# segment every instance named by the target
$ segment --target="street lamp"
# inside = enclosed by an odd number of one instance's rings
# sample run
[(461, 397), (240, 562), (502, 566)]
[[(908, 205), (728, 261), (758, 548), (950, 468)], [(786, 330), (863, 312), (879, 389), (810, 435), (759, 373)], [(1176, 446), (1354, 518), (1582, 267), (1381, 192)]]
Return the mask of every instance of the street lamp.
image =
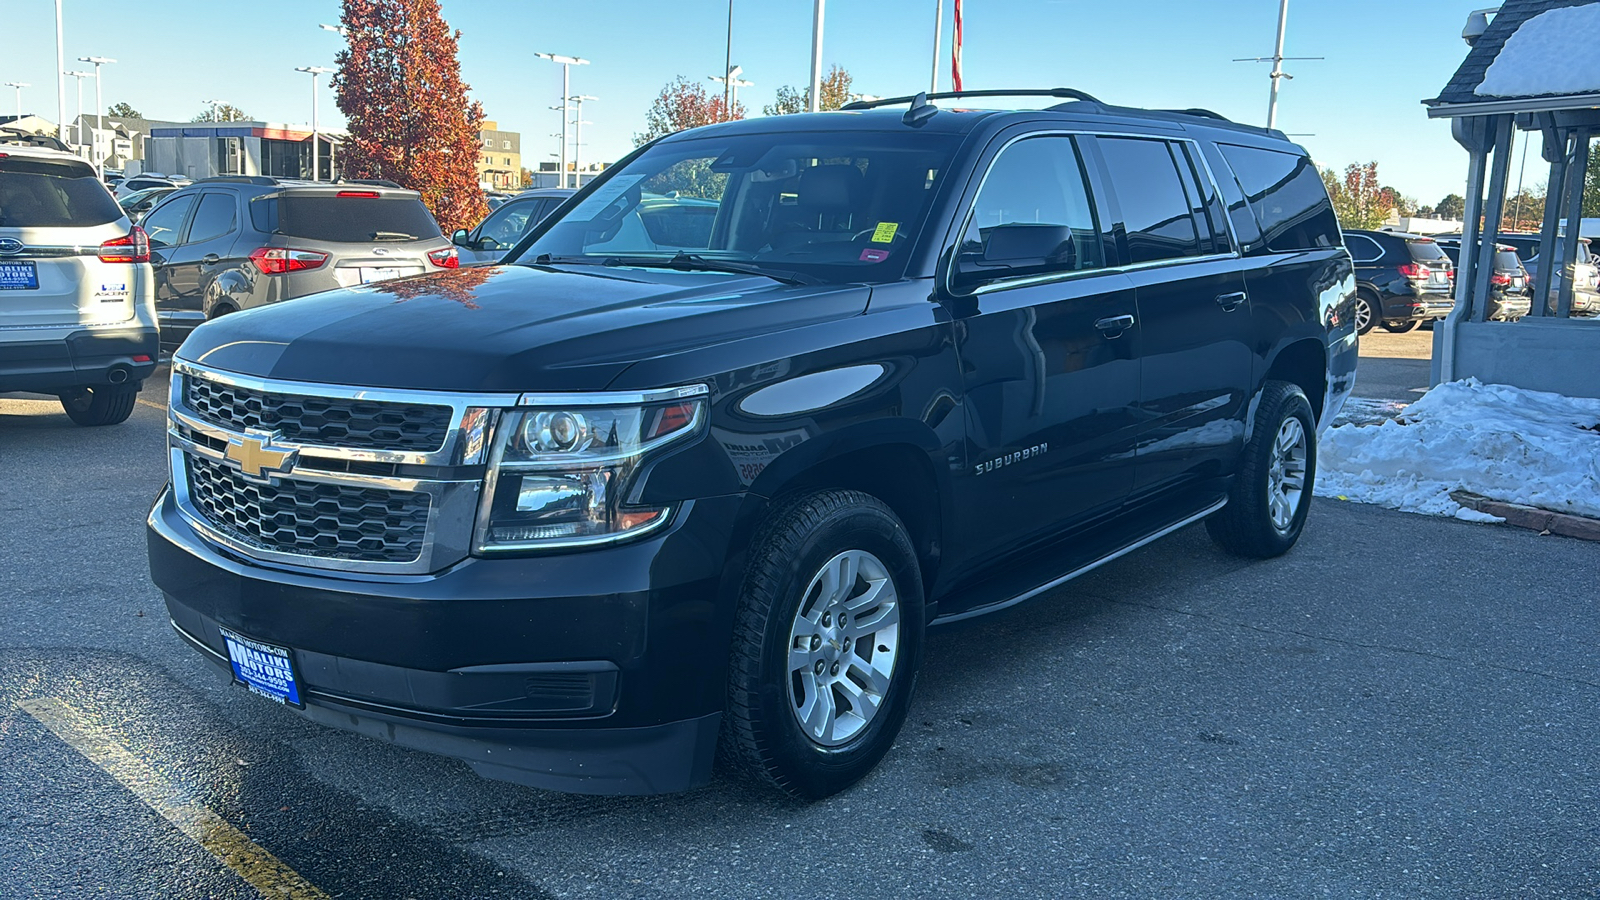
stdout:
[(582, 143), (581, 134), (582, 126), (587, 123), (583, 120), (582, 111), (582, 104), (587, 101), (598, 101), (598, 97), (590, 95), (576, 95), (569, 98), (567, 98), (576, 103), (574, 146), (574, 177), (575, 187), (582, 187), (581, 172), (581, 151)]
[(727, 71), (726, 76), (708, 76), (708, 80), (725, 84), (725, 95), (724, 116), (725, 120), (731, 120), (733, 116), (733, 110), (737, 100), (737, 88), (753, 86), (753, 82), (738, 78), (742, 73), (742, 66), (732, 66)]
[(348, 38), (349, 30), (345, 26), (337, 25), (319, 24), (319, 29), (337, 33), (343, 37)]
[(80, 148), (84, 145), (83, 136), (82, 103), (82, 86), (84, 78), (92, 77), (92, 73), (85, 71), (69, 71), (62, 73), (77, 79), (77, 127), (78, 135), (77, 144)]
[(220, 121), (218, 111), (219, 106), (226, 105), (226, 101), (218, 99), (202, 100), (202, 102), (211, 106), (211, 120), (214, 122)]
[(29, 83), (9, 82), (4, 85), (16, 89), (16, 94), (17, 116), (19, 120), (22, 116), (22, 109), (21, 92), (23, 88), (31, 86)]
[[(104, 112), (101, 81), (101, 65), (118, 62), (115, 59), (89, 56), (78, 58), (78, 61), (94, 64), (95, 69), (94, 73), (96, 85), (95, 98), (95, 105), (97, 112), (97, 126), (103, 126), (103, 118)], [(95, 133), (95, 142), (91, 153), (98, 174), (103, 175), (103, 160), (99, 152), (98, 132), (101, 128), (97, 127)]]
[(319, 75), (336, 72), (335, 68), (310, 66), (311, 67), (297, 67), (294, 71), (311, 74), (312, 92), (312, 181), (320, 181), (320, 152), (319, 148), (320, 140), (319, 133), (317, 81)]
[(574, 65), (588, 65), (590, 61), (580, 58), (547, 53), (534, 53), (537, 58), (546, 59), (563, 66), (562, 111), (562, 139), (560, 157), (559, 187), (565, 188), (567, 184), (567, 168), (566, 164), (567, 154), (567, 132), (570, 91), (570, 67)]

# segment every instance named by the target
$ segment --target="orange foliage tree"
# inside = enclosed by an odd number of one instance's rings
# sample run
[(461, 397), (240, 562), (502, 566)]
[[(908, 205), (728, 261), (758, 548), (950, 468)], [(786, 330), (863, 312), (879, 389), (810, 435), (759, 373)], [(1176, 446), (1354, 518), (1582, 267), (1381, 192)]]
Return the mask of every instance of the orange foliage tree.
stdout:
[(342, 20), (348, 45), (336, 58), (339, 70), (332, 80), (339, 108), (346, 117), (349, 136), (338, 152), (342, 170), (348, 177), (388, 179), (418, 192), (446, 233), (473, 225), (488, 213), (478, 179), (476, 163), (481, 151), (479, 133), (484, 114), (480, 103), (468, 100), (457, 57), (460, 31), (452, 32), (442, 17), (438, 0), (343, 0)]
[(633, 137), (637, 146), (661, 136), (694, 127), (746, 117), (743, 103), (734, 103), (730, 111), (720, 94), (711, 94), (703, 85), (680, 76), (664, 87), (646, 114), (646, 131)]

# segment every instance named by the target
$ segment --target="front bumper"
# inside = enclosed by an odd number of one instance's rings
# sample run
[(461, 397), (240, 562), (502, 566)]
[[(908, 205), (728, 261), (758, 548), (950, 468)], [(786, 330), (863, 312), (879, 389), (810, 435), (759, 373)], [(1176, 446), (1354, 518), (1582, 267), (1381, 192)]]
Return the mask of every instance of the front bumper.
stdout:
[(364, 576), (270, 568), (210, 544), (182, 516), (165, 490), (147, 520), (150, 569), (179, 634), (223, 670), (229, 669), (219, 627), (293, 651), (306, 705), (299, 713), (323, 724), (462, 759), (483, 776), (575, 793), (642, 794), (685, 790), (709, 781), (725, 687), (732, 605), (725, 597), (724, 564), (736, 524), (748, 514), (743, 494), (686, 503), (670, 528), (648, 539), (589, 551), (516, 558), (469, 559), (442, 572), (424, 576)]
[(148, 377), (157, 365), (159, 346), (158, 331), (153, 328), (96, 328), (77, 330), (52, 340), (0, 341), (0, 391), (23, 391), (53, 393), (73, 388), (98, 386), (119, 383), (138, 384)]

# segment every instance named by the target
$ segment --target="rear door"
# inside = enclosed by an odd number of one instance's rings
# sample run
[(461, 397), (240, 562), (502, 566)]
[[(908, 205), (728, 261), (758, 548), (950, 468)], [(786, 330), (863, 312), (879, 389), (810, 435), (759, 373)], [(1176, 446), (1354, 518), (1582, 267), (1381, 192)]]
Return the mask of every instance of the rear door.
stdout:
[(235, 262), (234, 251), (240, 228), (237, 197), (232, 193), (224, 191), (207, 191), (200, 194), (181, 243), (167, 252), (165, 265), (169, 300), (158, 312), (167, 321), (187, 323), (190, 327), (205, 319), (204, 292), (214, 273), (220, 268)]
[(140, 223), (149, 240), (151, 263), (154, 269), (155, 298), (158, 320), (164, 324), (182, 319), (182, 306), (179, 290), (171, 281), (172, 272), (171, 267), (181, 246), (190, 215), (194, 210), (197, 194), (187, 193), (173, 195), (153, 209)]
[(1251, 382), (1250, 309), (1241, 262), (1228, 234), (1216, 190), (1194, 148), (1188, 141), (1121, 136), (1096, 138), (1130, 275), (1135, 287), (1139, 321), (1140, 399), (1141, 431), (1133, 490), (1135, 497), (1192, 476), (1222, 473), (1237, 457), (1243, 442), (1244, 414)]
[[(1138, 420), (1138, 332), (1133, 286), (1127, 275), (1115, 272), (1076, 139), (1065, 134), (1025, 137), (1004, 147), (988, 169), (959, 238), (951, 284), (959, 314), (953, 323), (968, 412), (968, 470), (954, 482), (956, 508), (983, 511), (962, 520), (963, 542), (980, 558), (1003, 555), (1120, 506), (1131, 487)], [(1030, 250), (1029, 229), (1041, 239)]]
[(128, 277), (127, 266), (102, 264), (97, 253), (102, 242), (129, 234), (129, 226), (118, 205), (87, 164), (73, 160), (25, 156), (19, 154), (0, 154), (0, 329), (123, 322), (133, 317), (139, 286)]

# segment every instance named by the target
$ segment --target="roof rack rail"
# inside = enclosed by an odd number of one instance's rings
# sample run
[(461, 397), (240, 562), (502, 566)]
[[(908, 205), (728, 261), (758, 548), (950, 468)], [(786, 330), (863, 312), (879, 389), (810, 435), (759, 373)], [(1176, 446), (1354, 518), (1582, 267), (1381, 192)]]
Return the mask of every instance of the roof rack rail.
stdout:
[(270, 176), (248, 175), (222, 175), (218, 176), (210, 176), (198, 179), (194, 183), (198, 184), (211, 183), (231, 183), (270, 186), (279, 184), (279, 179)]
[(1163, 112), (1180, 114), (1213, 119), (1230, 122), (1233, 121), (1220, 114), (1210, 110), (1202, 108), (1185, 108), (1183, 109), (1162, 109), (1157, 111)]
[(873, 100), (858, 100), (842, 106), (841, 110), (863, 110), (914, 102), (920, 96), (926, 101), (980, 97), (1004, 97), (1008, 96), (1029, 97), (1049, 97), (1090, 102), (1100, 104), (1098, 98), (1080, 90), (1069, 88), (1044, 89), (990, 90), (956, 91), (929, 93)]
[(70, 152), (70, 148), (64, 142), (53, 136), (26, 131), (19, 127), (0, 127), (0, 144), (8, 144), (16, 146), (28, 146)]
[(405, 190), (403, 186), (391, 180), (385, 179), (368, 179), (346, 178), (341, 177), (332, 182), (334, 184), (355, 184), (389, 188)]

